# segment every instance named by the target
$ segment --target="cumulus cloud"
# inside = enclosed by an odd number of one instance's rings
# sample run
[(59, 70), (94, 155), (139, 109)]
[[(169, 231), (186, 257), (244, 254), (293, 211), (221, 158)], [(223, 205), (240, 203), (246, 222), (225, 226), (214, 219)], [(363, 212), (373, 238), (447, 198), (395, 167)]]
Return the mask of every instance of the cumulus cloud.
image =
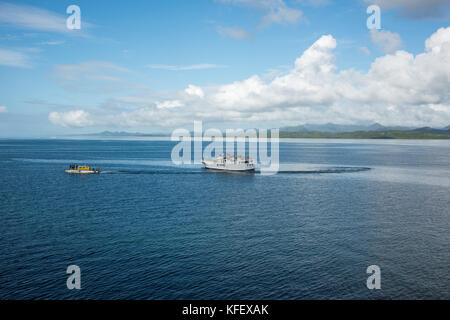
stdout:
[[(333, 36), (327, 35), (322, 36), (296, 59), (294, 64), (288, 72), (266, 81), (256, 74), (244, 80), (218, 86), (200, 88), (192, 85), (182, 91), (163, 94), (167, 96), (163, 100), (154, 95), (128, 96), (116, 100), (136, 109), (113, 114), (105, 110), (104, 115), (91, 119), (102, 119), (102, 123), (127, 126), (179, 126), (189, 124), (194, 120), (202, 120), (212, 122), (221, 122), (226, 121), (258, 125), (262, 123), (268, 123), (279, 126), (302, 123), (323, 123), (327, 122), (344, 123), (379, 122), (387, 125), (434, 126), (444, 126), (450, 123), (450, 57), (450, 27), (440, 29), (425, 41), (425, 49), (423, 53), (415, 55), (402, 50), (376, 58), (367, 72), (361, 72), (353, 69), (339, 70), (334, 64), (337, 42)], [(66, 124), (69, 120), (61, 121), (61, 117), (55, 115), (51, 117)], [(77, 118), (73, 116), (65, 118)]]
[(296, 59), (295, 64), (296, 70), (301, 71), (308, 74), (312, 73), (325, 72), (327, 73), (332, 71), (336, 68), (333, 63), (334, 56), (333, 53), (333, 49), (335, 49), (337, 44), (336, 40), (330, 35), (325, 35), (318, 40), (309, 48), (302, 54), (302, 56)]
[(405, 17), (414, 19), (435, 18), (444, 18), (448, 12), (446, 12), (446, 9), (450, 8), (450, 0), (382, 0), (366, 0), (367, 3), (379, 5), (383, 9), (396, 9), (400, 11), (401, 15)]
[(94, 121), (91, 119), (91, 115), (87, 112), (83, 110), (73, 110), (75, 111), (61, 112), (51, 112), (48, 118), (53, 124), (58, 125), (65, 127), (85, 127), (93, 125)]
[(445, 46), (444, 50), (448, 50), (448, 46), (450, 42), (450, 32), (447, 30), (450, 28), (440, 28), (437, 32), (433, 34), (430, 38), (426, 40), (425, 45), (427, 51), (429, 52), (440, 53), (441, 49)]
[(6, 113), (7, 112), (7, 108), (4, 106), (0, 106), (0, 113)]
[(188, 95), (195, 96), (202, 98), (204, 97), (204, 93), (202, 89), (200, 87), (193, 85), (189, 85), (188, 88), (185, 89), (185, 91)]
[(237, 27), (233, 28), (227, 28), (219, 26), (217, 29), (217, 31), (221, 36), (228, 37), (241, 40), (246, 40), (251, 38), (251, 34), (248, 32), (242, 29)]
[(372, 42), (374, 43), (380, 47), (387, 53), (392, 53), (399, 49), (402, 45), (401, 36), (397, 33), (393, 33), (389, 31), (385, 30), (379, 30), (373, 29), (370, 31)]

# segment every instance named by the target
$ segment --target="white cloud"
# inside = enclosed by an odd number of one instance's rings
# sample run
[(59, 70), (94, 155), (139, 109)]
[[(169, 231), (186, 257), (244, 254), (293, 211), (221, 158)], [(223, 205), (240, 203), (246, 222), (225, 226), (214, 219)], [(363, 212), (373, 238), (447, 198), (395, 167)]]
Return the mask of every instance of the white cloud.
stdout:
[(0, 106), (0, 113), (6, 113), (7, 112), (7, 108), (4, 106)]
[(287, 73), (289, 71), (290, 67), (291, 66), (282, 65), (277, 67), (268, 69), (262, 74), (262, 78), (266, 81), (270, 81), (277, 77)]
[(288, 24), (292, 24), (300, 21), (303, 16), (303, 12), (301, 10), (289, 7), (286, 4), (283, 0), (218, 0), (219, 2), (237, 5), (242, 5), (258, 9), (264, 12), (264, 15), (261, 20), (261, 24), (264, 26), (268, 26), (271, 24), (275, 23), (284, 25)]
[(378, 31), (380, 30), (373, 29), (370, 31), (372, 42), (379, 46), (387, 53), (392, 53), (399, 49), (402, 45), (402, 42), (399, 34), (390, 32), (391, 31), (384, 30)]
[(402, 16), (409, 18), (415, 19), (432, 18), (444, 18), (446, 14), (445, 10), (450, 8), (450, 0), (366, 0), (367, 3), (379, 5), (383, 9), (398, 9)]
[(202, 64), (198, 64), (181, 66), (167, 65), (148, 65), (149, 68), (154, 69), (160, 69), (174, 71), (198, 70), (205, 69), (221, 68), (225, 66), (214, 64), (209, 64), (206, 63)]
[(184, 104), (178, 100), (169, 100), (162, 102), (158, 102), (156, 103), (156, 107), (159, 109), (169, 109), (176, 108), (184, 106)]
[(222, 36), (226, 37), (230, 37), (236, 39), (242, 40), (246, 40), (251, 38), (251, 34), (248, 32), (242, 29), (237, 27), (233, 28), (226, 28), (219, 26), (217, 29), (218, 33)]
[(2, 49), (0, 47), (0, 65), (14, 67), (30, 67), (31, 65), (29, 56), (25, 54), (22, 52), (16, 50)]
[(333, 71), (335, 67), (333, 63), (334, 56), (333, 53), (333, 49), (335, 49), (337, 44), (336, 40), (330, 35), (325, 35), (318, 40), (309, 48), (303, 53), (301, 57), (297, 58), (295, 62), (295, 66), (297, 70), (300, 70), (306, 73), (327, 72)]
[(430, 38), (426, 40), (425, 44), (426, 46), (426, 50), (429, 52), (440, 53), (441, 49), (441, 48), (445, 47), (446, 50), (448, 50), (448, 46), (450, 42), (450, 35), (449, 28), (440, 28), (437, 32), (433, 34)]
[(204, 97), (204, 92), (200, 87), (193, 85), (189, 85), (188, 88), (185, 89), (185, 91), (188, 95), (195, 96), (202, 98)]
[(344, 123), (378, 122), (386, 125), (431, 126), (447, 126), (450, 122), (450, 56), (450, 27), (439, 30), (428, 39), (423, 53), (416, 55), (401, 50), (376, 58), (367, 72), (361, 72), (351, 69), (338, 71), (334, 64), (336, 41), (331, 35), (322, 36), (301, 55), (290, 70), (268, 81), (263, 80), (260, 76), (254, 75), (244, 80), (214, 87), (202, 87), (203, 96), (189, 94), (197, 91), (197, 86), (191, 86), (182, 91), (169, 93), (138, 95), (132, 95), (116, 99), (117, 104), (126, 103), (125, 111), (113, 114), (109, 110), (105, 110), (93, 119), (99, 123), (124, 126), (179, 126), (189, 124), (194, 120), (202, 120), (210, 122), (231, 122), (250, 125), (268, 124), (278, 126), (302, 123), (324, 123), (329, 122)]
[(94, 123), (89, 113), (83, 110), (73, 110), (75, 111), (61, 112), (51, 112), (48, 118), (53, 124), (58, 125), (65, 127), (85, 127), (93, 125)]

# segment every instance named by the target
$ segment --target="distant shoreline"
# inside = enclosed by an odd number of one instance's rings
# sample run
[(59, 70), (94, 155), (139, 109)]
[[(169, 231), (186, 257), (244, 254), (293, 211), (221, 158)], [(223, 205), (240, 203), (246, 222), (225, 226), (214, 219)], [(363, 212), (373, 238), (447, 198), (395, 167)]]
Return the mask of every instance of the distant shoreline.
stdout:
[[(312, 131), (301, 132), (279, 131), (279, 138), (298, 139), (375, 139), (396, 139), (419, 140), (435, 140), (450, 139), (450, 131), (442, 133), (418, 131), (416, 130), (386, 130), (382, 131), (365, 131), (343, 132), (334, 132)], [(101, 133), (89, 135), (90, 134), (68, 136), (66, 137), (82, 139), (85, 138), (117, 139), (119, 140), (132, 138), (133, 140), (138, 139), (158, 139), (162, 138), (166, 139), (170, 139), (171, 135), (161, 134), (148, 134), (138, 133), (134, 134), (130, 133), (125, 133), (105, 134)]]
[[(341, 132), (309, 131), (290, 131), (280, 130), (279, 135), (279, 139), (328, 139), (343, 140), (347, 139), (352, 140), (450, 140), (450, 129), (444, 130), (422, 128), (424, 129), (400, 130), (385, 130)], [(82, 134), (33, 137), (0, 137), (0, 139), (46, 139), (69, 140), (128, 140), (132, 141), (147, 140), (171, 140), (171, 134), (156, 134), (117, 132), (101, 132), (103, 133)], [(193, 132), (190, 137), (194, 138)], [(204, 139), (209, 136), (203, 136)], [(268, 138), (271, 138), (269, 133)]]
[[(141, 137), (97, 137), (93, 136), (91, 137), (0, 137), (0, 141), (15, 140), (65, 140), (88, 141), (90, 140), (95, 141), (172, 141), (170, 136), (163, 136)], [(337, 141), (354, 140), (387, 141), (398, 141), (402, 140), (419, 141), (443, 141), (450, 140), (450, 137), (444, 138), (361, 138), (339, 137), (280, 137), (280, 142), (291, 142), (297, 140), (307, 140), (311, 141), (318, 140), (335, 140)]]
[(320, 139), (393, 139), (422, 140), (435, 140), (450, 139), (450, 134), (433, 133), (410, 130), (392, 130), (388, 131), (367, 131), (345, 132), (340, 133), (320, 132), (280, 132), (280, 138), (297, 138)]

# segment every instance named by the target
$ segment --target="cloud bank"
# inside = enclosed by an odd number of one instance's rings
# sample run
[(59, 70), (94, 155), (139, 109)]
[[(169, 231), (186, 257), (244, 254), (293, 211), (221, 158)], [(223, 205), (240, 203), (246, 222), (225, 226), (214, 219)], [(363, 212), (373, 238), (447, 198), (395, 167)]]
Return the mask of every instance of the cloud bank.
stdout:
[(304, 123), (323, 123), (327, 122), (346, 123), (378, 122), (388, 125), (403, 125), (420, 126), (425, 125), (442, 126), (450, 124), (450, 51), (450, 27), (440, 29), (425, 41), (425, 48), (423, 53), (415, 55), (402, 50), (398, 50), (375, 59), (366, 73), (352, 69), (337, 71), (334, 61), (337, 42), (332, 35), (325, 35), (321, 37), (296, 59), (294, 65), (289, 72), (266, 81), (258, 75), (254, 75), (244, 80), (218, 86), (201, 88), (192, 84), (185, 90), (171, 93), (163, 98), (153, 94), (130, 96), (115, 99), (114, 104), (124, 106), (123, 112), (112, 114), (107, 110), (103, 114), (93, 117), (86, 111), (80, 110), (69, 113), (51, 113), (49, 119), (55, 124), (66, 126), (109, 125), (129, 127), (136, 126), (169, 127), (191, 124), (193, 120), (211, 121), (215, 122), (226, 121), (258, 125), (262, 123), (281, 125)]
[(51, 112), (49, 115), (49, 120), (53, 123), (57, 124), (64, 127), (85, 127), (93, 125), (94, 121), (91, 119), (91, 115), (87, 112), (83, 110), (73, 110), (75, 111), (61, 112)]

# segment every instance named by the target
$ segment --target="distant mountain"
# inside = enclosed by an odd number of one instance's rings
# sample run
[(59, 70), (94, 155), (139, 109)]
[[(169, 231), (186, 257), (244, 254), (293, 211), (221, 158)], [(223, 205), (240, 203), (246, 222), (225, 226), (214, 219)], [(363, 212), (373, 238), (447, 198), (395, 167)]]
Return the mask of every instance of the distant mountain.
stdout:
[(341, 125), (330, 123), (327, 124), (315, 125), (308, 124), (282, 128), (280, 130), (280, 137), (285, 138), (333, 138), (337, 139), (341, 138), (352, 139), (450, 139), (450, 125), (442, 129), (437, 129), (429, 127), (415, 128), (396, 126), (384, 126), (378, 123), (365, 126), (366, 125)]
[(280, 128), (280, 131), (289, 132), (315, 132), (338, 133), (350, 132), (365, 131), (380, 131), (395, 130), (400, 131), (405, 130), (409, 130), (413, 129), (409, 127), (395, 126), (386, 127), (378, 123), (376, 123), (369, 125), (344, 125), (329, 123), (325, 124), (307, 124), (303, 125)]
[[(280, 138), (328, 138), (367, 139), (450, 139), (450, 125), (441, 129), (437, 129), (429, 127), (415, 128), (411, 128), (399, 126), (393, 126), (389, 127), (376, 123), (367, 126), (361, 125), (343, 125), (329, 123), (320, 125), (310, 124), (280, 128)], [(99, 138), (115, 138), (148, 137), (166, 137), (170, 134), (158, 133), (147, 133), (116, 131), (118, 132), (104, 131), (99, 133), (81, 134), (72, 136)]]
[(429, 127), (425, 127), (414, 129), (414, 131), (421, 132), (437, 134), (446, 134), (450, 135), (450, 126), (447, 127), (443, 129), (436, 129)]
[(366, 132), (367, 131), (378, 131), (385, 130), (388, 128), (378, 123), (375, 123), (371, 125), (367, 128)]
[(338, 139), (450, 139), (450, 134), (441, 134), (429, 132), (424, 132), (413, 130), (389, 130), (387, 131), (366, 131), (344, 132), (339, 133), (333, 132), (286, 132), (284, 131), (280, 132), (280, 138), (315, 138)]

